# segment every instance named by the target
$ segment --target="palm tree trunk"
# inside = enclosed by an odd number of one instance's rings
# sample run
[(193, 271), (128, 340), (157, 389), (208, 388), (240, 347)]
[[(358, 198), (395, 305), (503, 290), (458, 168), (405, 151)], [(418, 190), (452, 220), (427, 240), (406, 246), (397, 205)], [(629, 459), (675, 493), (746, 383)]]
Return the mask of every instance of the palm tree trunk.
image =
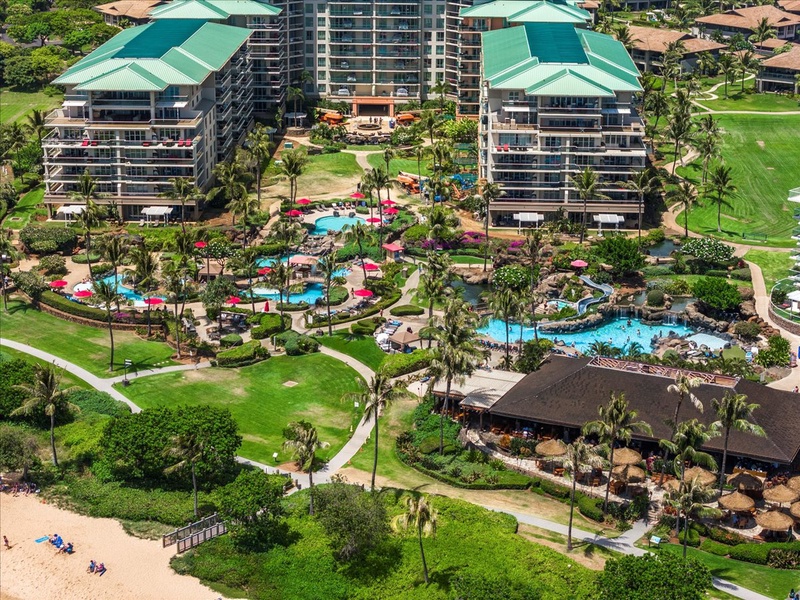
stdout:
[(374, 456), (373, 465), (371, 483), (371, 490), (374, 492), (376, 489), (376, 476), (378, 460), (379, 444), (379, 420), (378, 409), (376, 409), (375, 418), (375, 429), (374, 427), (375, 435)]
[(185, 199), (181, 197), (181, 223), (182, 233), (185, 234)]
[(583, 244), (586, 230), (587, 212), (587, 197), (583, 197), (583, 202), (582, 227), (580, 234), (580, 244)]
[(611, 443), (610, 449), (608, 479), (607, 479), (605, 495), (603, 512), (607, 514), (608, 506), (610, 489), (610, 485), (611, 477), (613, 466), (613, 460), (614, 452), (613, 439)]
[(508, 366), (510, 358), (510, 322), (508, 318), (506, 318), (505, 321), (506, 337), (505, 352), (506, 366)]
[(150, 338), (151, 334), (151, 306), (152, 305), (148, 304), (147, 313), (147, 337)]
[(108, 322), (110, 341), (110, 355), (109, 372), (113, 372), (114, 358), (114, 342), (112, 322), (110, 310), (108, 312)]
[(689, 207), (687, 202), (684, 212), (685, 220), (684, 228), (685, 226), (685, 237), (688, 238), (688, 227)]
[(361, 240), (359, 238), (358, 242), (359, 252), (359, 258), (361, 259), (362, 265), (362, 269), (363, 273), (364, 281), (366, 284), (367, 277), (367, 273), (365, 268), (364, 257), (363, 249)]
[(730, 427), (726, 428), (724, 441), (722, 462), (720, 467), (719, 488), (720, 496), (722, 493), (725, 477), (725, 472), (727, 456)]
[(195, 465), (193, 461), (191, 468), (193, 489), (194, 515), (196, 519), (198, 516), (198, 494), (196, 474)]
[(688, 542), (690, 522), (688, 513), (685, 517), (684, 537), (683, 546), (683, 558), (685, 559), (687, 555), (687, 548)]
[(484, 244), (484, 257), (483, 272), (487, 272), (487, 268), (489, 245), (488, 237), (489, 229), (489, 205), (487, 202), (485, 209), (485, 222), (484, 231), (485, 235)]
[(261, 208), (261, 173), (262, 169), (261, 165), (261, 161), (258, 161), (256, 178), (257, 180), (257, 201), (259, 205), (259, 211)]
[(177, 358), (180, 359), (181, 357), (180, 339), (181, 319), (179, 315), (179, 305), (177, 295), (174, 307), (175, 315), (175, 334), (177, 353)]
[(452, 379), (448, 378), (447, 380), (445, 397), (444, 400), (440, 415), (440, 435), (439, 454), (443, 456), (443, 436), (444, 422), (445, 414), (448, 408)]
[(86, 231), (85, 238), (87, 262), (89, 273), (90, 282), (94, 282), (90, 249), (91, 245), (91, 236), (88, 228)]
[(575, 495), (576, 489), (577, 473), (577, 469), (574, 469), (572, 486), (570, 498), (570, 513), (569, 518), (568, 529), (567, 550), (570, 551), (572, 550), (572, 528), (573, 524), (574, 504)]
[(53, 461), (53, 465), (57, 467), (58, 465), (54, 434), (55, 420), (55, 413), (53, 412), (50, 416), (50, 441), (52, 453)]
[(644, 195), (640, 193), (639, 204), (638, 209), (638, 244), (641, 249), (642, 243), (642, 239), (641, 241), (642, 233), (642, 223), (643, 207), (643, 203)]
[(722, 199), (720, 196), (718, 199), (718, 233), (721, 233), (721, 213)]
[[(675, 138), (675, 153), (673, 163), (673, 167), (672, 171), (674, 175), (677, 164), (679, 154), (679, 148), (680, 138)], [(682, 156), (681, 159), (682, 161)]]
[(4, 272), (0, 272), (0, 279), (2, 282), (2, 292), (3, 300), (4, 312), (8, 312), (7, 299), (6, 276)]
[(308, 474), (309, 476), (309, 515), (314, 516), (313, 491), (313, 457), (309, 466)]
[(332, 336), (331, 310), (330, 307), (330, 285), (329, 283), (326, 295), (327, 318), (328, 324), (328, 336)]
[(424, 550), (422, 539), (422, 528), (418, 525), (418, 537), (423, 569), (424, 580), (426, 584), (429, 583), (428, 570)]

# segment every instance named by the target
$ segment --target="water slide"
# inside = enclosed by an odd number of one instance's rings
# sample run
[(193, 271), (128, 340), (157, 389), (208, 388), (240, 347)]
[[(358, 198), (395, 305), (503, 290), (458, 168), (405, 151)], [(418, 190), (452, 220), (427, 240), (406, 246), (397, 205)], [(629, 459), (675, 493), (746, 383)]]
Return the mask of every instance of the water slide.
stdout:
[(614, 291), (613, 287), (607, 284), (602, 284), (594, 282), (592, 279), (585, 275), (582, 275), (578, 278), (591, 288), (600, 290), (603, 294), (603, 296), (599, 298), (590, 297), (581, 299), (577, 304), (577, 311), (579, 316), (582, 316), (590, 305), (602, 302), (610, 296)]

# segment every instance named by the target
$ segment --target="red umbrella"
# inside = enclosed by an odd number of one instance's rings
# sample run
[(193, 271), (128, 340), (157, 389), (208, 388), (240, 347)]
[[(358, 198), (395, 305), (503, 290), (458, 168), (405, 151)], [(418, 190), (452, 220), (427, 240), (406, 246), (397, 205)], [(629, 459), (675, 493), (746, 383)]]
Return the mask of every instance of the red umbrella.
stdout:
[(355, 296), (367, 298), (367, 297), (371, 297), (374, 295), (372, 291), (365, 289), (358, 289), (353, 292)]
[(399, 210), (395, 208), (389, 208), (385, 210), (384, 209), (384, 214), (393, 215), (398, 214), (399, 212)]
[(383, 200), (381, 201), (381, 205), (388, 206), (392, 206), (396, 204), (397, 203), (393, 201), (390, 199), (386, 199), (388, 200)]
[(227, 303), (233, 305), (235, 305), (241, 302), (241, 298), (234, 296), (232, 296), (228, 298)]
[(370, 218), (366, 219), (366, 222), (369, 223), (380, 223), (382, 219), (374, 217), (372, 218)]
[(49, 286), (52, 288), (62, 288), (67, 286), (68, 282), (65, 280), (57, 280), (50, 282)]
[(367, 271), (376, 271), (380, 270), (380, 266), (377, 265), (373, 263), (365, 263), (363, 268)]
[(359, 192), (356, 192), (352, 194), (351, 193), (350, 198), (355, 199), (363, 199), (367, 197), (363, 194)]
[(199, 241), (194, 243), (194, 246), (199, 249), (203, 249), (207, 247), (207, 243), (203, 241)]
[(266, 301), (263, 310), (263, 312), (269, 312), (270, 308), (269, 301)]
[(153, 306), (158, 305), (163, 303), (164, 301), (162, 298), (158, 297), (148, 297), (143, 300), (144, 303), (149, 306)]
[(573, 267), (578, 268), (584, 268), (588, 266), (588, 262), (578, 259), (573, 261), (569, 264)]
[(265, 275), (271, 272), (273, 268), (268, 267), (265, 267), (258, 269), (257, 273), (261, 276)]
[(299, 217), (303, 215), (304, 214), (300, 211), (296, 209), (292, 209), (287, 212), (286, 215), (290, 217)]
[(93, 292), (90, 290), (81, 290), (73, 293), (73, 296), (79, 298), (88, 298), (92, 296)]
[(298, 200), (297, 201), (296, 203), (300, 205), (306, 205), (311, 204), (311, 200), (307, 198), (302, 198)]

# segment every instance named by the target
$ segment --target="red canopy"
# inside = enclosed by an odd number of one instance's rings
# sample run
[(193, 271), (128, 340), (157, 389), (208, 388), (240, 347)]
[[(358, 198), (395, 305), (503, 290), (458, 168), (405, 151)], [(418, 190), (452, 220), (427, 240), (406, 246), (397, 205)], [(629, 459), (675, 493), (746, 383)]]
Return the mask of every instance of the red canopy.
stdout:
[(381, 205), (388, 206), (392, 206), (396, 204), (396, 202), (391, 200), (392, 199), (381, 200)]
[(391, 243), (387, 243), (382, 245), (382, 248), (388, 251), (393, 252), (398, 252), (403, 250), (404, 248), (401, 246), (397, 244)]
[(367, 271), (376, 271), (380, 270), (380, 266), (377, 265), (373, 263), (365, 263), (363, 268)]
[(68, 282), (65, 280), (57, 280), (50, 282), (49, 286), (52, 288), (62, 288), (67, 286)]
[(384, 209), (384, 214), (390, 215), (394, 215), (399, 213), (399, 210), (395, 208), (389, 208), (385, 210)]
[(227, 303), (232, 305), (236, 305), (242, 301), (240, 297), (232, 296), (228, 298)]
[(145, 299), (142, 301), (146, 304), (151, 306), (156, 305), (162, 304), (164, 301), (162, 298), (158, 297), (149, 297)]
[(301, 211), (296, 209), (292, 209), (287, 212), (286, 215), (290, 217), (298, 217), (304, 215)]
[(352, 194), (351, 193), (350, 198), (355, 199), (364, 199), (366, 196), (363, 194), (359, 192), (356, 192)]
[(302, 198), (298, 200), (297, 201), (296, 203), (300, 205), (306, 205), (311, 204), (311, 200), (307, 198)]
[(271, 272), (273, 268), (268, 267), (265, 267), (258, 269), (257, 273), (261, 276), (265, 275)]
[(203, 241), (199, 241), (194, 243), (194, 246), (199, 249), (203, 249), (203, 248), (207, 247), (207, 243)]
[(578, 268), (583, 268), (588, 266), (588, 262), (578, 259), (573, 261), (569, 264), (573, 267)]
[(88, 298), (92, 296), (93, 292), (89, 290), (81, 290), (73, 293), (73, 296), (79, 298)]
[(366, 219), (366, 222), (369, 223), (380, 223), (382, 219), (374, 217), (372, 218), (370, 218)]
[(355, 296), (362, 297), (371, 297), (375, 294), (371, 291), (366, 289), (358, 289), (353, 292)]

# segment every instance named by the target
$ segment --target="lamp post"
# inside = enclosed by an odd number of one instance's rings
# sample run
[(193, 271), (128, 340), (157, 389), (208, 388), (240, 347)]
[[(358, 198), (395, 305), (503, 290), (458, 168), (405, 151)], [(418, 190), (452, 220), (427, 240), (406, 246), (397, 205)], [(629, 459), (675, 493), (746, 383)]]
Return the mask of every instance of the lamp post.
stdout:
[(127, 387), (130, 383), (127, 377), (128, 371), (128, 370), (132, 365), (132, 361), (129, 359), (125, 359), (124, 362), (124, 369), (125, 371), (123, 381), (123, 387)]

